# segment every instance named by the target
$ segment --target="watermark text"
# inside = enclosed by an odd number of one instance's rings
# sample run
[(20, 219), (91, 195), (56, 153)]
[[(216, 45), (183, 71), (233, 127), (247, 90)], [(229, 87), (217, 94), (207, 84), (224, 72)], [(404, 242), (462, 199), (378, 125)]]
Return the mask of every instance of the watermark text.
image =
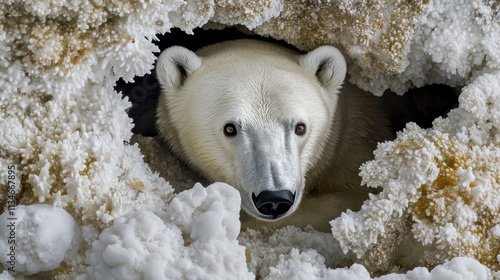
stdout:
[(16, 260), (16, 223), (17, 219), (15, 214), (16, 208), (16, 204), (15, 200), (16, 194), (16, 165), (12, 165), (8, 167), (8, 185), (6, 217), (7, 221), (6, 225), (9, 233), (7, 237), (8, 238), (7, 243), (10, 245), (7, 251), (7, 263), (9, 266), (7, 267), (8, 271), (15, 272)]

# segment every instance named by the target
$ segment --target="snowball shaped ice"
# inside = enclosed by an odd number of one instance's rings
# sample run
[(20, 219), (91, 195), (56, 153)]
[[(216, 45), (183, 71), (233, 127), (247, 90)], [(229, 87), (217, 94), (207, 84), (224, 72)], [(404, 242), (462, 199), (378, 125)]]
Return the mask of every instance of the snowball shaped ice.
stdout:
[(223, 238), (236, 239), (240, 231), (239, 213), (241, 201), (239, 191), (228, 185), (223, 183), (211, 184), (207, 189), (203, 188), (201, 184), (196, 184), (191, 190), (180, 193), (171, 203), (168, 208), (167, 219), (175, 223), (184, 231), (190, 233), (190, 238), (204, 240), (218, 238)]
[[(245, 249), (239, 245), (236, 239), (240, 226), (239, 218), (240, 198), (239, 193), (233, 188), (223, 183), (216, 183), (204, 189), (200, 184), (196, 184), (192, 189), (182, 192), (174, 198), (168, 209), (166, 223), (153, 213), (145, 210), (130, 213), (115, 220), (112, 226), (104, 230), (97, 241), (92, 244), (92, 248), (87, 253), (87, 262), (91, 265), (88, 269), (89, 276), (94, 279), (253, 279), (254, 275), (248, 271), (246, 264)], [(192, 240), (184, 240), (184, 236), (190, 236)]]
[(48, 271), (58, 267), (61, 262), (72, 253), (76, 252), (79, 242), (79, 237), (75, 223), (71, 215), (61, 208), (55, 208), (52, 206), (44, 204), (37, 204), (26, 206), (18, 206), (10, 212), (9, 210), (0, 215), (0, 256), (0, 261), (6, 269), (13, 268), (8, 271), (28, 275), (44, 271)]

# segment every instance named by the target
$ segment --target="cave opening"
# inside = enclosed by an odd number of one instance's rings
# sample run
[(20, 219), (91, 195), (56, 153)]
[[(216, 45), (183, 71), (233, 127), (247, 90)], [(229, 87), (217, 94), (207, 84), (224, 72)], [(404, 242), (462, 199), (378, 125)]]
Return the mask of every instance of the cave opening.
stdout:
[(387, 91), (382, 95), (384, 107), (388, 115), (393, 131), (397, 132), (405, 128), (406, 124), (410, 122), (414, 122), (419, 126), (426, 129), (432, 127), (432, 122), (437, 118), (441, 117), (446, 118), (449, 112), (453, 109), (458, 107), (458, 103), (459, 90), (444, 84), (433, 84), (411, 89), (403, 95), (398, 95), (392, 91)]

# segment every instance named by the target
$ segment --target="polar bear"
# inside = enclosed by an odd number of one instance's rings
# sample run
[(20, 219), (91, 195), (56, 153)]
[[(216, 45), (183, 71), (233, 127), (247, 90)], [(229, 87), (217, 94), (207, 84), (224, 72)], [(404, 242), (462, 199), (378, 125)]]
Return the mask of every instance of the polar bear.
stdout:
[(212, 45), (193, 52), (177, 45), (163, 51), (157, 60), (156, 71), (162, 89), (157, 110), (157, 125), (160, 134), (169, 144), (175, 154), (210, 180), (226, 182), (240, 191), (242, 208), (250, 218), (242, 226), (276, 228), (288, 225), (305, 226), (309, 224), (321, 231), (330, 231), (329, 222), (347, 209), (357, 210), (368, 196), (368, 187), (362, 187), (358, 173), (361, 164), (371, 159), (377, 143), (391, 138), (392, 134), (378, 98), (347, 83), (343, 84), (346, 74), (346, 63), (340, 51), (330, 46), (323, 46), (305, 54), (272, 43), (253, 40), (235, 40)]

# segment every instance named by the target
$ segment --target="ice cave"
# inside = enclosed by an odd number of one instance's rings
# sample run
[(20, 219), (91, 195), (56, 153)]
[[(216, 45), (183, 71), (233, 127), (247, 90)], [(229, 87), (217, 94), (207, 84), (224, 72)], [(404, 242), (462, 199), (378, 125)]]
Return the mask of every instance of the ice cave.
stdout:
[[(81, 0), (1, 0), (0, 5), (0, 204), (0, 279), (350, 279), (500, 279), (500, 2), (487, 0), (289, 0), (228, 1), (224, 0)], [(150, 109), (155, 97), (154, 64), (159, 51), (170, 45), (183, 44), (195, 47), (218, 40), (248, 37), (279, 41), (305, 52), (325, 44), (338, 47), (347, 59), (349, 82), (377, 96), (409, 97), (412, 91), (424, 88), (432, 106), (438, 106), (437, 93), (451, 90), (456, 98), (444, 115), (402, 123), (395, 140), (378, 144), (374, 159), (359, 167), (363, 184), (382, 190), (368, 199), (359, 212), (348, 211), (331, 222), (331, 234), (308, 228), (287, 227), (276, 230), (241, 230), (239, 218), (240, 205), (238, 192), (228, 184), (208, 182), (177, 160), (153, 131)]]

